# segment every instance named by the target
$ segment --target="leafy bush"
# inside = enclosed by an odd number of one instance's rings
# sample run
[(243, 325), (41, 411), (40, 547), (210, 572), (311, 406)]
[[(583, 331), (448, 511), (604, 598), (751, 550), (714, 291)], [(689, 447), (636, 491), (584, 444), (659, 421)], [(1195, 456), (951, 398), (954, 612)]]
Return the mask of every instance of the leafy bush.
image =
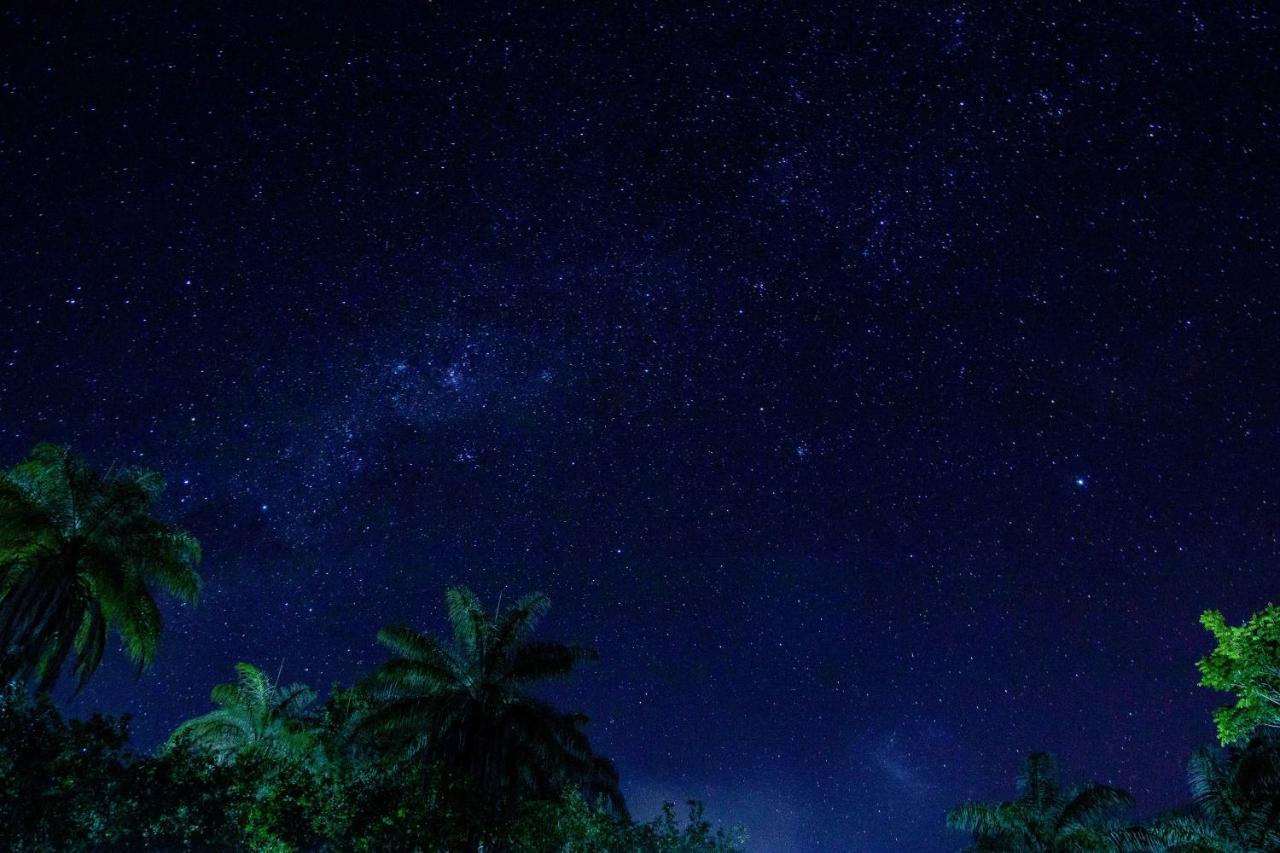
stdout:
[(290, 760), (268, 751), (250, 749), (227, 760), (180, 737), (157, 755), (139, 755), (128, 750), (128, 720), (94, 716), (84, 721), (64, 720), (47, 697), (12, 693), (0, 698), (0, 848), (25, 853), (106, 849), (304, 851), (359, 853), (387, 850), (451, 851), (475, 849), (481, 840), (487, 850), (523, 853), (586, 851), (638, 851), (642, 853), (727, 853), (740, 848), (741, 841), (714, 829), (702, 818), (701, 806), (692, 803), (688, 821), (680, 823), (670, 807), (655, 822), (639, 824), (617, 817), (605, 803), (593, 808), (574, 787), (557, 800), (522, 801), (514, 818), (500, 818), (489, 810), (490, 800), (473, 785), (429, 764), (329, 760), (318, 751), (310, 760)]

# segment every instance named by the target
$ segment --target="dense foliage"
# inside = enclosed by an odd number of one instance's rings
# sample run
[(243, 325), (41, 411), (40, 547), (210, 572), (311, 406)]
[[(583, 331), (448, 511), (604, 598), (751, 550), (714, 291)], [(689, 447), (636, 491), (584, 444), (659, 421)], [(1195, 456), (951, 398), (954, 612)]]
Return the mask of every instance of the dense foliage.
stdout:
[(1197, 809), (1189, 813), (1172, 815), (1157, 824), (1156, 830), (1172, 851), (1230, 853), (1265, 850), (1280, 850), (1280, 742), (1269, 733), (1259, 733), (1241, 748), (1230, 748), (1225, 752), (1209, 747), (1202, 748), (1190, 760), (1188, 776)]
[(1280, 725), (1280, 608), (1271, 605), (1239, 626), (1229, 626), (1219, 611), (1209, 611), (1202, 616), (1201, 622), (1214, 636), (1218, 644), (1214, 652), (1197, 663), (1202, 677), (1201, 685), (1237, 695), (1237, 703), (1216, 710), (1214, 716), (1220, 741), (1225, 745), (1245, 741), (1258, 728)]
[[(188, 534), (151, 515), (163, 485), (157, 474), (135, 469), (96, 472), (64, 448), (40, 444), (23, 463), (0, 475), (0, 847), (10, 850), (484, 851), (488, 853), (723, 853), (743, 849), (744, 838), (709, 825), (696, 801), (682, 820), (670, 804), (651, 822), (634, 822), (628, 814), (613, 764), (593, 751), (583, 715), (561, 711), (532, 692), (543, 681), (565, 678), (597, 656), (587, 647), (535, 640), (532, 633), (550, 603), (538, 593), (490, 611), (464, 586), (445, 592), (452, 637), (445, 641), (404, 626), (388, 626), (376, 635), (392, 657), (354, 686), (333, 685), (324, 700), (306, 684), (287, 684), (251, 663), (236, 664), (236, 680), (212, 688), (213, 710), (180, 724), (157, 753), (131, 751), (127, 720), (94, 715), (86, 720), (65, 720), (48, 696), (69, 662), (77, 689), (96, 673), (112, 631), (142, 672), (154, 657), (162, 628), (154, 590), (194, 603), (200, 590), (200, 545)], [(1134, 799), (1122, 789), (1100, 784), (1062, 785), (1050, 755), (1029, 755), (1012, 801), (962, 803), (946, 814), (947, 825), (971, 835), (969, 850), (1044, 853), (1087, 851), (1171, 851), (1175, 853), (1280, 852), (1280, 608), (1272, 605), (1235, 627), (1214, 610), (1201, 618), (1218, 645), (1199, 665), (1203, 686), (1234, 694), (1235, 703), (1214, 712), (1221, 748), (1204, 747), (1189, 760), (1190, 805), (1140, 826), (1128, 818)]]
[(190, 535), (151, 516), (152, 505), (164, 486), (157, 474), (133, 469), (98, 473), (61, 446), (38, 445), (27, 460), (0, 476), (0, 847), (17, 852), (112, 849), (306, 851), (676, 851), (716, 853), (740, 849), (743, 840), (708, 825), (695, 802), (683, 823), (670, 806), (652, 823), (630, 820), (612, 763), (592, 751), (582, 714), (563, 712), (528, 692), (541, 681), (567, 677), (596, 654), (586, 647), (532, 640), (531, 633), (550, 603), (537, 593), (489, 613), (465, 587), (449, 588), (446, 597), (454, 638), (446, 643), (402, 625), (384, 628), (377, 637), (394, 657), (351, 689), (335, 684), (323, 704), (307, 685), (288, 684), (247, 662), (236, 665), (237, 679), (212, 688), (213, 711), (180, 724), (157, 755), (129, 750), (127, 720), (95, 716), (85, 721), (64, 720), (48, 696), (70, 658), (78, 688), (95, 674), (113, 630), (141, 671), (153, 660), (162, 628), (153, 588), (194, 604), (199, 592), (199, 545)]
[(253, 751), (282, 758), (303, 757), (313, 748), (314, 738), (304, 714), (316, 698), (314, 691), (300, 683), (283, 688), (272, 682), (264, 672), (251, 664), (239, 662), (236, 666), (239, 681), (216, 685), (210, 694), (218, 709), (181, 724), (170, 739), (171, 744), (185, 742), (205, 750), (224, 763), (238, 755)]
[(152, 662), (161, 631), (161, 616), (151, 588), (160, 588), (184, 601), (195, 602), (200, 590), (198, 543), (187, 533), (152, 517), (150, 508), (165, 486), (156, 473), (135, 468), (99, 474), (64, 447), (42, 444), (35, 447), (28, 459), (0, 476), (0, 683), (33, 681), (43, 691), (52, 687), (70, 656), (74, 655), (74, 673), (82, 686), (100, 666), (110, 629), (119, 636), (127, 653), (142, 669)]
[(972, 832), (974, 837), (973, 851), (1005, 850), (1016, 851), (1061, 850), (1144, 849), (1149, 840), (1143, 830), (1122, 824), (1115, 816), (1133, 807), (1133, 798), (1126, 792), (1109, 786), (1090, 784), (1064, 788), (1059, 784), (1054, 759), (1045, 753), (1033, 753), (1028, 758), (1018, 781), (1019, 796), (1015, 801), (1000, 803), (966, 803), (953, 808), (947, 816), (948, 826)]
[(677, 821), (672, 809), (650, 823), (633, 823), (588, 802), (575, 789), (551, 799), (526, 801), (503, 823), (495, 825), (472, 790), (437, 767), (421, 763), (406, 766), (285, 760), (253, 748), (224, 760), (182, 742), (153, 756), (129, 751), (126, 721), (95, 716), (85, 721), (63, 720), (46, 696), (30, 697), (12, 692), (0, 705), (0, 849), (19, 851), (134, 849), (199, 850), (449, 851), (466, 849), (479, 834), (488, 840), (486, 849), (538, 853), (556, 851), (630, 851), (727, 853), (741, 848), (741, 839), (710, 828), (695, 803), (686, 822)]
[(127, 750), (127, 722), (96, 716), (84, 721), (64, 721), (46, 696), (32, 698), (11, 690), (0, 701), (0, 848), (17, 851), (38, 851), (156, 847), (188, 850), (202, 844), (230, 846), (240, 836), (237, 817), (252, 798), (248, 777), (238, 768), (218, 767), (187, 750), (177, 750), (160, 757), (138, 756)]
[(1134, 803), (1129, 793), (1107, 786), (1087, 784), (1064, 789), (1058, 784), (1052, 758), (1042, 753), (1031, 755), (1019, 780), (1019, 797), (1009, 802), (960, 804), (947, 814), (947, 825), (972, 834), (971, 851), (1001, 851), (1005, 853), (1084, 853), (1088, 851), (1147, 851), (1171, 853), (1253, 853), (1280, 850), (1280, 731), (1280, 621), (1280, 608), (1271, 605), (1239, 626), (1229, 626), (1220, 612), (1207, 611), (1200, 620), (1218, 642), (1212, 654), (1198, 662), (1203, 685), (1236, 694), (1236, 705), (1217, 709), (1214, 719), (1225, 751), (1207, 745), (1192, 756), (1187, 770), (1193, 805), (1160, 817), (1143, 827), (1122, 820)]
[(606, 798), (613, 810), (625, 813), (613, 764), (593, 754), (584, 730), (587, 720), (583, 715), (563, 713), (531, 695), (527, 689), (543, 680), (568, 677), (579, 662), (595, 659), (594, 651), (581, 646), (531, 641), (529, 635), (550, 604), (544, 595), (529, 595), (501, 613), (488, 614), (473, 593), (461, 586), (448, 589), (446, 597), (454, 638), (448, 645), (405, 627), (385, 627), (377, 637), (395, 656), (370, 676), (364, 688), (373, 705), (358, 725), (361, 733), (374, 735), (409, 759), (424, 750), (451, 772), (474, 781), (498, 811), (524, 799), (545, 799), (567, 786)]

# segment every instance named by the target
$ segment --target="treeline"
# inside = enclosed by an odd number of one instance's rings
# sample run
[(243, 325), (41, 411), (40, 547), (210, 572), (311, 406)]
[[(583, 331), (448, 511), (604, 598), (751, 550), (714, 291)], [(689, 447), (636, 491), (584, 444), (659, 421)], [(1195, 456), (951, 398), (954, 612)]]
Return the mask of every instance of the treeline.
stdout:
[(1200, 620), (1218, 642), (1212, 654), (1198, 662), (1202, 686), (1233, 694), (1236, 701), (1215, 711), (1214, 718), (1221, 747), (1204, 746), (1191, 757), (1188, 767), (1190, 805), (1163, 815), (1144, 825), (1125, 819), (1135, 803), (1125, 790), (1099, 784), (1061, 785), (1052, 758), (1042, 752), (1030, 755), (1018, 779), (1018, 798), (1005, 802), (960, 804), (947, 814), (947, 825), (973, 834), (969, 851), (1047, 852), (1058, 851), (1168, 851), (1172, 853), (1251, 853), (1280, 850), (1280, 608), (1271, 605), (1239, 626), (1229, 626), (1220, 612), (1207, 611)]
[[(657, 820), (636, 823), (628, 814), (614, 765), (591, 748), (584, 716), (562, 711), (533, 695), (536, 684), (569, 676), (595, 653), (583, 646), (536, 640), (532, 633), (550, 603), (539, 593), (490, 611), (465, 587), (450, 587), (444, 596), (453, 636), (442, 640), (402, 626), (386, 626), (376, 634), (391, 658), (350, 688), (334, 684), (323, 701), (307, 684), (285, 684), (248, 662), (236, 665), (236, 679), (212, 688), (210, 712), (183, 723), (153, 755), (129, 750), (127, 721), (103, 717), (65, 721), (48, 694), (67, 675), (79, 690), (96, 673), (112, 634), (141, 671), (153, 662), (162, 631), (157, 594), (198, 602), (200, 547), (192, 536), (152, 515), (164, 482), (154, 473), (133, 469), (94, 470), (62, 446), (41, 445), (0, 479), (0, 846), (15, 851), (134, 849), (300, 851), (630, 851), (718, 853), (742, 849), (743, 837), (710, 826), (696, 802), (680, 817), (670, 805)], [(1039, 752), (1027, 758), (1012, 801), (961, 803), (946, 815), (947, 825), (971, 835), (970, 851), (1053, 853), (1072, 851), (1174, 851), (1178, 853), (1280, 852), (1280, 608), (1271, 605), (1238, 627), (1213, 610), (1201, 618), (1218, 645), (1199, 665), (1202, 685), (1233, 694), (1234, 703), (1214, 713), (1221, 747), (1204, 747), (1189, 759), (1189, 805), (1142, 824), (1129, 819), (1134, 798), (1119, 788), (1095, 784), (1063, 785), (1051, 757)]]
[(385, 626), (376, 636), (392, 657), (351, 688), (334, 685), (323, 702), (306, 684), (284, 684), (250, 663), (237, 664), (236, 680), (212, 688), (212, 711), (181, 724), (155, 755), (129, 750), (127, 721), (96, 716), (84, 721), (62, 719), (48, 694), (66, 674), (81, 688), (97, 671), (112, 633), (141, 672), (153, 662), (163, 627), (155, 597), (161, 591), (191, 604), (199, 600), (201, 548), (192, 536), (152, 515), (164, 482), (153, 472), (131, 469), (94, 470), (64, 447), (39, 444), (26, 459), (0, 477), (0, 845), (19, 851), (134, 849), (166, 850), (677, 851), (717, 853), (742, 849), (742, 837), (710, 826), (695, 801), (681, 817), (668, 805), (658, 819), (638, 823), (629, 816), (613, 763), (593, 751), (583, 715), (562, 711), (533, 695), (538, 683), (566, 677), (596, 654), (588, 647), (535, 640), (532, 633), (550, 602), (538, 593), (490, 611), (465, 587), (449, 588), (445, 597), (453, 635), (445, 641), (402, 626)]
[(742, 849), (743, 839), (709, 825), (699, 804), (690, 802), (680, 815), (669, 804), (657, 820), (633, 822), (568, 786), (549, 799), (517, 797), (498, 810), (482, 788), (430, 761), (331, 758), (331, 750), (344, 748), (323, 730), (337, 730), (335, 718), (346, 715), (342, 694), (316, 711), (320, 748), (301, 757), (284, 757), (266, 746), (245, 749), (219, 761), (200, 742), (177, 739), (152, 755), (129, 750), (126, 722), (96, 715), (86, 720), (65, 720), (46, 696), (11, 695), (0, 700), (0, 849), (15, 851), (191, 850), (320, 851), (475, 851), (479, 849), (531, 853), (558, 851), (648, 851), (652, 853), (725, 853)]

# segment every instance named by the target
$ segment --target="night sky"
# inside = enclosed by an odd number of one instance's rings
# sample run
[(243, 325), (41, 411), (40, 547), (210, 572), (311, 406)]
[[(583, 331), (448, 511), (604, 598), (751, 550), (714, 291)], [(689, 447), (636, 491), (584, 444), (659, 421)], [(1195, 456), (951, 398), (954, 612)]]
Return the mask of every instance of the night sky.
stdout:
[(388, 622), (443, 631), (443, 587), (464, 581), (489, 601), (541, 588), (553, 598), (545, 636), (595, 644), (602, 661), (551, 695), (590, 714), (596, 748), (617, 760), (633, 812), (647, 817), (662, 799), (704, 798), (714, 819), (746, 824), (757, 850), (943, 851), (965, 841), (942, 827), (944, 810), (965, 797), (1007, 797), (1026, 751), (1055, 750), (1071, 775), (1129, 787), (1147, 814), (1185, 800), (1185, 759), (1213, 735), (1209, 712), (1223, 697), (1197, 687), (1194, 661), (1212, 646), (1197, 614), (1218, 606), (1234, 621), (1274, 600), (1280, 555), (1280, 110), (1280, 16), (1272, 3), (1062, 3), (1054, 10), (943, 1), (783, 9), (767, 4), (322, 3), (279, 15), (254, 2), (111, 14), (94, 4), (8, 3), (0, 28), (0, 463), (11, 466), (38, 440), (70, 443), (97, 465), (145, 464), (169, 478), (163, 510), (204, 542), (206, 591), (198, 609), (171, 607), (158, 663), (137, 681), (117, 651), (72, 710), (133, 713), (139, 743), (155, 745), (244, 659), (320, 687), (355, 680), (383, 659), (373, 634)]

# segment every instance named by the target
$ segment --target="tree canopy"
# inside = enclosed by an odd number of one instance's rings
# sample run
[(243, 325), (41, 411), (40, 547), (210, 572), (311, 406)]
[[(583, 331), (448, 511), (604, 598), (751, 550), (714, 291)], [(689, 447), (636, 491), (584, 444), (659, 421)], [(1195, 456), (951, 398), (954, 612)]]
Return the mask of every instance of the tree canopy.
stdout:
[(211, 692), (211, 698), (218, 707), (209, 713), (182, 723), (170, 738), (170, 745), (184, 741), (211, 752), (223, 763), (248, 750), (256, 750), (282, 759), (299, 758), (315, 747), (315, 739), (303, 715), (316, 699), (316, 693), (303, 684), (280, 685), (253, 664), (239, 663), (236, 667), (238, 681), (216, 685)]
[(1214, 635), (1217, 645), (1212, 653), (1198, 662), (1202, 686), (1235, 694), (1236, 703), (1216, 709), (1214, 717), (1220, 742), (1224, 745), (1245, 741), (1257, 728), (1280, 726), (1280, 607), (1270, 605), (1239, 626), (1228, 625), (1221, 612), (1212, 609), (1201, 616), (1201, 624)]
[(202, 582), (197, 572), (202, 550), (190, 534), (152, 516), (152, 506), (165, 486), (161, 476), (136, 467), (97, 472), (66, 447), (40, 443), (28, 458), (0, 477), (0, 684), (19, 680), (45, 692), (52, 688), (69, 657), (74, 657), (73, 672), (81, 688), (101, 664), (109, 630), (115, 633), (140, 671), (153, 661), (163, 625), (153, 590), (160, 589), (185, 602), (196, 603)]
[(1085, 784), (1065, 788), (1059, 783), (1056, 762), (1049, 754), (1041, 752), (1029, 755), (1018, 779), (1019, 796), (1013, 801), (993, 803), (969, 802), (954, 807), (946, 817), (948, 826), (974, 834), (971, 851), (1007, 851), (1011, 853), (1075, 853), (1079, 851), (1146, 849), (1147, 840), (1144, 830), (1121, 823), (1117, 816), (1133, 808), (1134, 800), (1128, 792), (1107, 785)]
[(406, 756), (423, 755), (476, 782), (481, 790), (497, 801), (524, 796), (545, 796), (569, 785), (593, 795), (604, 795), (619, 812), (624, 809), (612, 764), (594, 755), (585, 732), (586, 716), (560, 711), (529, 692), (538, 682), (568, 677), (580, 663), (596, 659), (595, 651), (583, 646), (531, 640), (532, 632), (549, 607), (547, 597), (534, 592), (502, 610), (486, 611), (472, 591), (457, 585), (446, 590), (446, 606), (454, 634), (448, 643), (399, 625), (382, 629), (377, 639), (396, 655), (372, 674), (362, 687), (373, 706), (361, 723), (361, 729), (391, 740)]

